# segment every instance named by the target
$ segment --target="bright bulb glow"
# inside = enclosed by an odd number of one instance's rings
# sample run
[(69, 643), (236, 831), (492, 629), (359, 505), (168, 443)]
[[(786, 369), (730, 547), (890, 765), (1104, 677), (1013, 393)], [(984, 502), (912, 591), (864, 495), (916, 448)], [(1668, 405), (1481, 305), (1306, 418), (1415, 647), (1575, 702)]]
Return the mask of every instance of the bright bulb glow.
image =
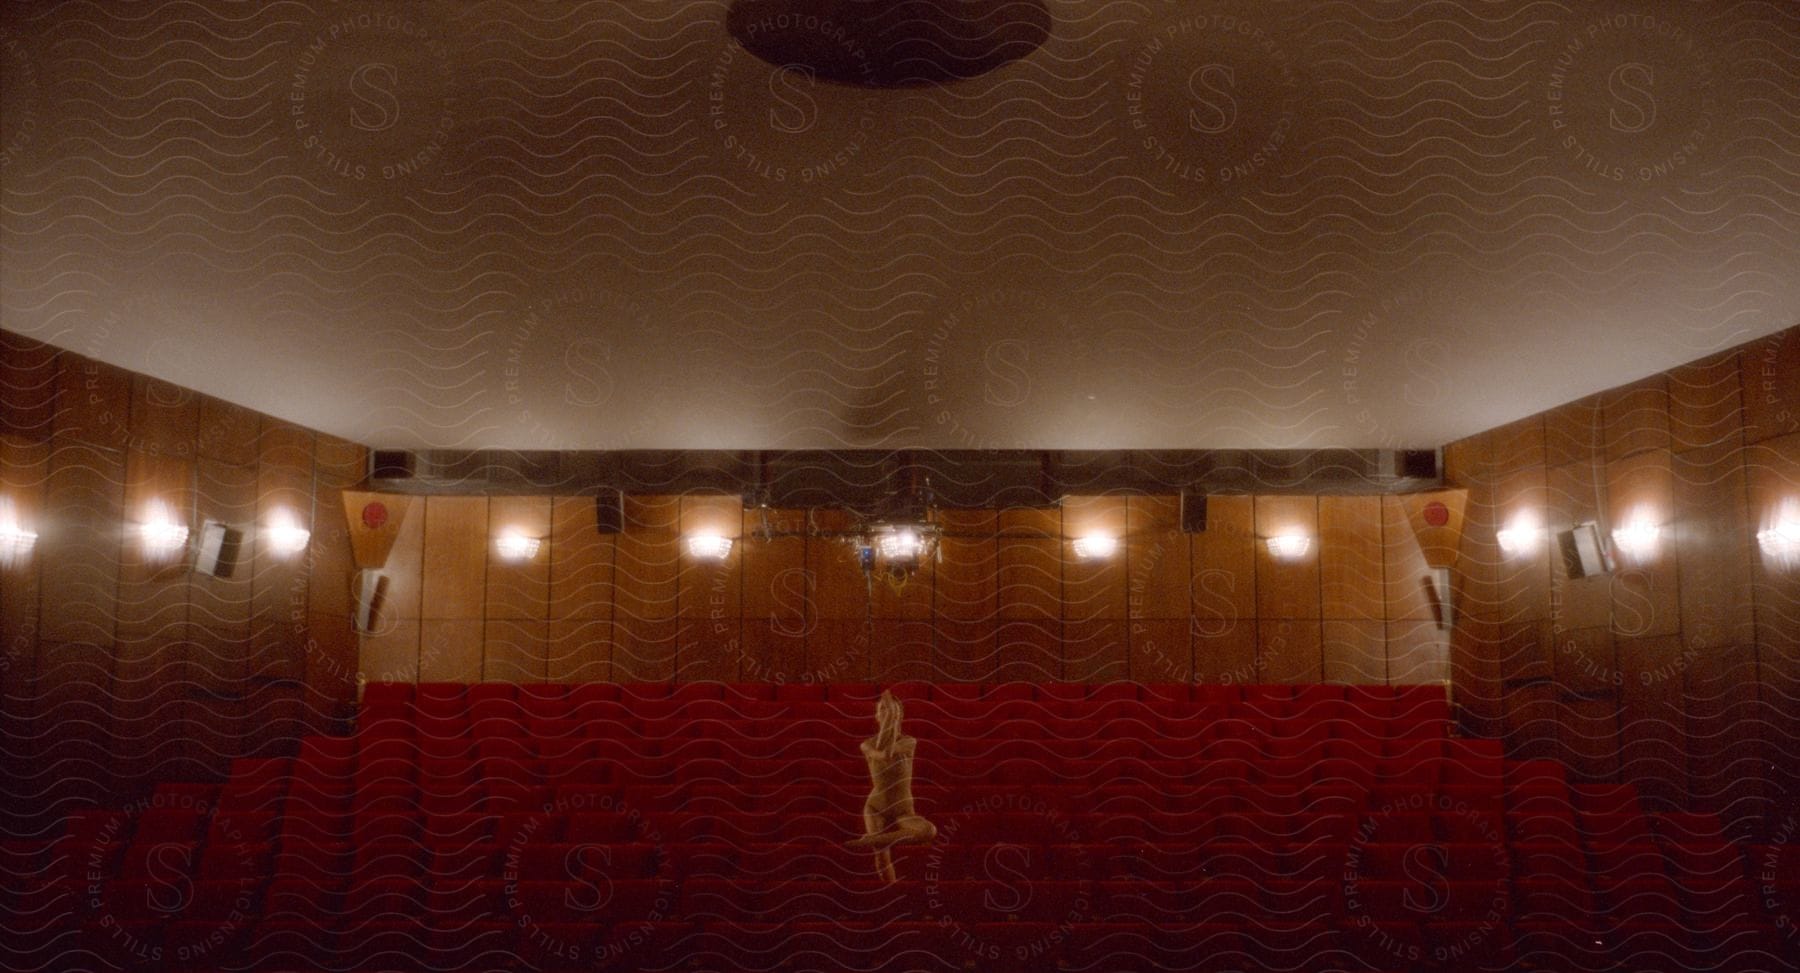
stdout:
[(1516, 516), (1507, 527), (1496, 532), (1496, 540), (1502, 552), (1506, 554), (1516, 554), (1529, 550), (1540, 542), (1543, 535), (1542, 529), (1535, 517), (1528, 513)]
[(286, 510), (277, 510), (271, 518), (271, 523), (266, 529), (266, 534), (271, 551), (279, 556), (289, 556), (305, 551), (310, 539), (310, 531), (298, 524), (292, 514)]
[(729, 554), (733, 545), (733, 539), (714, 533), (698, 533), (686, 537), (687, 550), (692, 557), (703, 560), (724, 560)]
[(878, 536), (875, 541), (877, 551), (881, 557), (890, 560), (913, 560), (919, 558), (925, 549), (925, 543), (919, 532), (912, 527), (894, 529)]
[(13, 523), (0, 523), (0, 566), (11, 566), (22, 563), (29, 556), (37, 538), (37, 533), (25, 530)]
[(496, 543), (497, 551), (504, 560), (523, 561), (535, 558), (541, 546), (541, 541), (537, 538), (528, 537), (516, 532), (509, 532), (498, 536)]
[(1269, 538), (1267, 542), (1268, 548), (1273, 557), (1284, 560), (1294, 560), (1305, 556), (1311, 545), (1311, 538), (1302, 534), (1288, 534)]
[(1075, 539), (1073, 549), (1077, 557), (1084, 560), (1102, 559), (1110, 557), (1117, 551), (1118, 541), (1115, 537), (1105, 534), (1092, 534)]
[(1800, 560), (1800, 518), (1784, 514), (1774, 526), (1760, 531), (1757, 536), (1759, 545), (1765, 554), (1772, 558), (1785, 561)]
[(190, 529), (183, 525), (173, 523), (165, 509), (158, 508), (152, 512), (148, 520), (139, 525), (139, 531), (146, 553), (152, 557), (167, 558), (185, 550)]
[(1654, 522), (1643, 518), (1636, 518), (1612, 532), (1616, 548), (1633, 557), (1646, 557), (1654, 553), (1660, 529)]

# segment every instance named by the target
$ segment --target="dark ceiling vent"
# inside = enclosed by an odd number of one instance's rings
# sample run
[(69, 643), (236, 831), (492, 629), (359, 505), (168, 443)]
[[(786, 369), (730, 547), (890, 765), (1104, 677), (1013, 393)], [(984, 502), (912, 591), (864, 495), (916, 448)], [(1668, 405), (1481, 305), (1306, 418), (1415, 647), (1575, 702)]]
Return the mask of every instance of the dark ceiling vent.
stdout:
[(1031, 54), (1048, 39), (1052, 20), (1044, 0), (734, 0), (727, 15), (727, 30), (747, 51), (777, 67), (806, 69), (818, 80), (869, 88), (909, 88), (976, 77)]

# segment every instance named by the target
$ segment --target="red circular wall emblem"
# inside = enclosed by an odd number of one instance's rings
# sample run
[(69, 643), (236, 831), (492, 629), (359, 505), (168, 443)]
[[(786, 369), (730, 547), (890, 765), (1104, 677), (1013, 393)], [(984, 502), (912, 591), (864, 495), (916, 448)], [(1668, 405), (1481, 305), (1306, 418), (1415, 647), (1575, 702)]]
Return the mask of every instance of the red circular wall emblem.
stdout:
[(1431, 526), (1438, 527), (1446, 525), (1449, 519), (1449, 511), (1444, 503), (1437, 501), (1432, 501), (1423, 508), (1423, 516), (1426, 523)]
[(362, 509), (361, 518), (364, 526), (370, 529), (380, 529), (388, 520), (388, 510), (382, 502), (370, 502)]

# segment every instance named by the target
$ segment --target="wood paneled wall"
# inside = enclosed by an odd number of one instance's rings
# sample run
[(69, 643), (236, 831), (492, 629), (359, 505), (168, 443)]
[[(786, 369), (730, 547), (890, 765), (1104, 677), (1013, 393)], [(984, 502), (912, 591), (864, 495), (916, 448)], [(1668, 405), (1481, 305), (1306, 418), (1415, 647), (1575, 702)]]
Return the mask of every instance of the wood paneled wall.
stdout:
[[(1458, 578), (1468, 610), (1458, 632), (1454, 682), (1471, 730), (1504, 735), (1517, 755), (1564, 758), (1583, 777), (1632, 781), (1658, 801), (1724, 810), (1747, 822), (1765, 814), (1772, 799), (1791, 804), (1800, 790), (1800, 642), (1800, 567), (1764, 549), (1755, 536), (1800, 503), (1800, 328), (1490, 430), (1446, 447), (1446, 474), (1471, 497)], [(1510, 556), (1498, 550), (1495, 531), (1528, 516), (1556, 531), (1589, 519), (1609, 528), (1643, 517), (1662, 527), (1656, 551), (1646, 558), (1624, 557), (1612, 576), (1571, 580), (1547, 542)]]
[[(731, 496), (627, 496), (623, 534), (599, 535), (591, 497), (415, 497), (385, 566), (393, 581), (377, 631), (362, 640), (362, 671), (371, 680), (474, 681), (715, 680), (788, 681), (1003, 680), (1412, 683), (1448, 680), (1449, 645), (1421, 585), (1435, 546), (1456, 555), (1420, 518), (1433, 499), (1462, 514), (1462, 490), (1417, 497), (1214, 496), (1210, 499), (1207, 531), (1183, 533), (1175, 496), (1070, 497), (1059, 509), (945, 510), (942, 555), (898, 591), (878, 579), (870, 592), (849, 544), (823, 536), (755, 536), (761, 515)], [(735, 538), (727, 560), (711, 564), (687, 556), (680, 539), (703, 530)], [(1317, 538), (1305, 556), (1290, 562), (1272, 558), (1262, 538), (1291, 530)], [(501, 559), (494, 539), (510, 531), (544, 539), (535, 558), (519, 564)], [(1113, 557), (1090, 562), (1075, 557), (1074, 538), (1103, 532), (1123, 539)], [(769, 515), (775, 531), (806, 532), (806, 512), (780, 509)], [(827, 531), (852, 525), (845, 511), (817, 510), (812, 524)]]
[[(353, 700), (357, 642), (350, 621), (348, 540), (335, 496), (363, 476), (367, 457), (360, 446), (5, 332), (0, 335), (0, 518), (10, 517), (40, 535), (28, 559), (0, 567), (0, 676), (4, 681), (6, 799), (43, 812), (65, 800), (117, 795), (157, 779), (198, 779), (222, 771), (232, 757), (287, 744), (307, 727), (321, 728)], [(246, 531), (240, 562), (227, 580), (194, 573), (189, 565), (150, 559), (133, 528), (156, 506), (197, 535), (204, 519), (218, 520)], [(259, 530), (279, 515), (313, 531), (309, 551), (277, 557)]]

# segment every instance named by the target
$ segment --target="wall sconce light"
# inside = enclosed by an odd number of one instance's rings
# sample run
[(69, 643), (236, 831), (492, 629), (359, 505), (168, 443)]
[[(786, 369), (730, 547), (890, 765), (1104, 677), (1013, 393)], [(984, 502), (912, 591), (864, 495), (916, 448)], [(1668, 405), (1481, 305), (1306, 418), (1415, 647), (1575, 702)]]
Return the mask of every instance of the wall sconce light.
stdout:
[(1647, 518), (1637, 517), (1613, 531), (1614, 546), (1621, 552), (1633, 558), (1642, 560), (1650, 557), (1655, 553), (1660, 532), (1659, 526)]
[(1765, 555), (1773, 559), (1785, 562), (1800, 561), (1800, 518), (1790, 513), (1784, 512), (1773, 526), (1758, 532), (1757, 537), (1759, 545)]
[(927, 535), (918, 529), (910, 526), (896, 526), (881, 530), (874, 537), (875, 551), (880, 557), (891, 562), (916, 562), (922, 560), (935, 546), (935, 538), (928, 540)]
[(1297, 533), (1289, 533), (1268, 538), (1266, 542), (1270, 555), (1278, 560), (1296, 560), (1305, 556), (1311, 547), (1312, 538), (1306, 535)]
[(171, 560), (185, 551), (189, 533), (188, 527), (174, 522), (165, 508), (159, 506), (153, 509), (148, 519), (137, 526), (146, 556), (156, 560)]
[(541, 546), (541, 539), (525, 536), (513, 530), (500, 535), (496, 540), (496, 549), (502, 560), (515, 561), (526, 561), (535, 558)]
[(1527, 512), (1515, 516), (1506, 527), (1496, 532), (1496, 541), (1503, 554), (1512, 555), (1523, 553), (1535, 548), (1542, 540), (1545, 533), (1533, 514)]
[(24, 562), (33, 548), (38, 535), (34, 532), (26, 530), (14, 523), (0, 523), (0, 567), (10, 567)]
[(1078, 559), (1085, 560), (1095, 560), (1109, 558), (1116, 553), (1118, 546), (1118, 539), (1112, 535), (1097, 533), (1076, 538), (1073, 542), (1073, 550)]
[(686, 537), (686, 547), (689, 555), (699, 560), (722, 561), (728, 557), (733, 546), (733, 539), (716, 533), (696, 533)]
[(293, 515), (284, 509), (275, 511), (265, 532), (271, 551), (279, 557), (288, 557), (300, 553), (306, 549), (310, 540), (310, 531), (298, 525)]

